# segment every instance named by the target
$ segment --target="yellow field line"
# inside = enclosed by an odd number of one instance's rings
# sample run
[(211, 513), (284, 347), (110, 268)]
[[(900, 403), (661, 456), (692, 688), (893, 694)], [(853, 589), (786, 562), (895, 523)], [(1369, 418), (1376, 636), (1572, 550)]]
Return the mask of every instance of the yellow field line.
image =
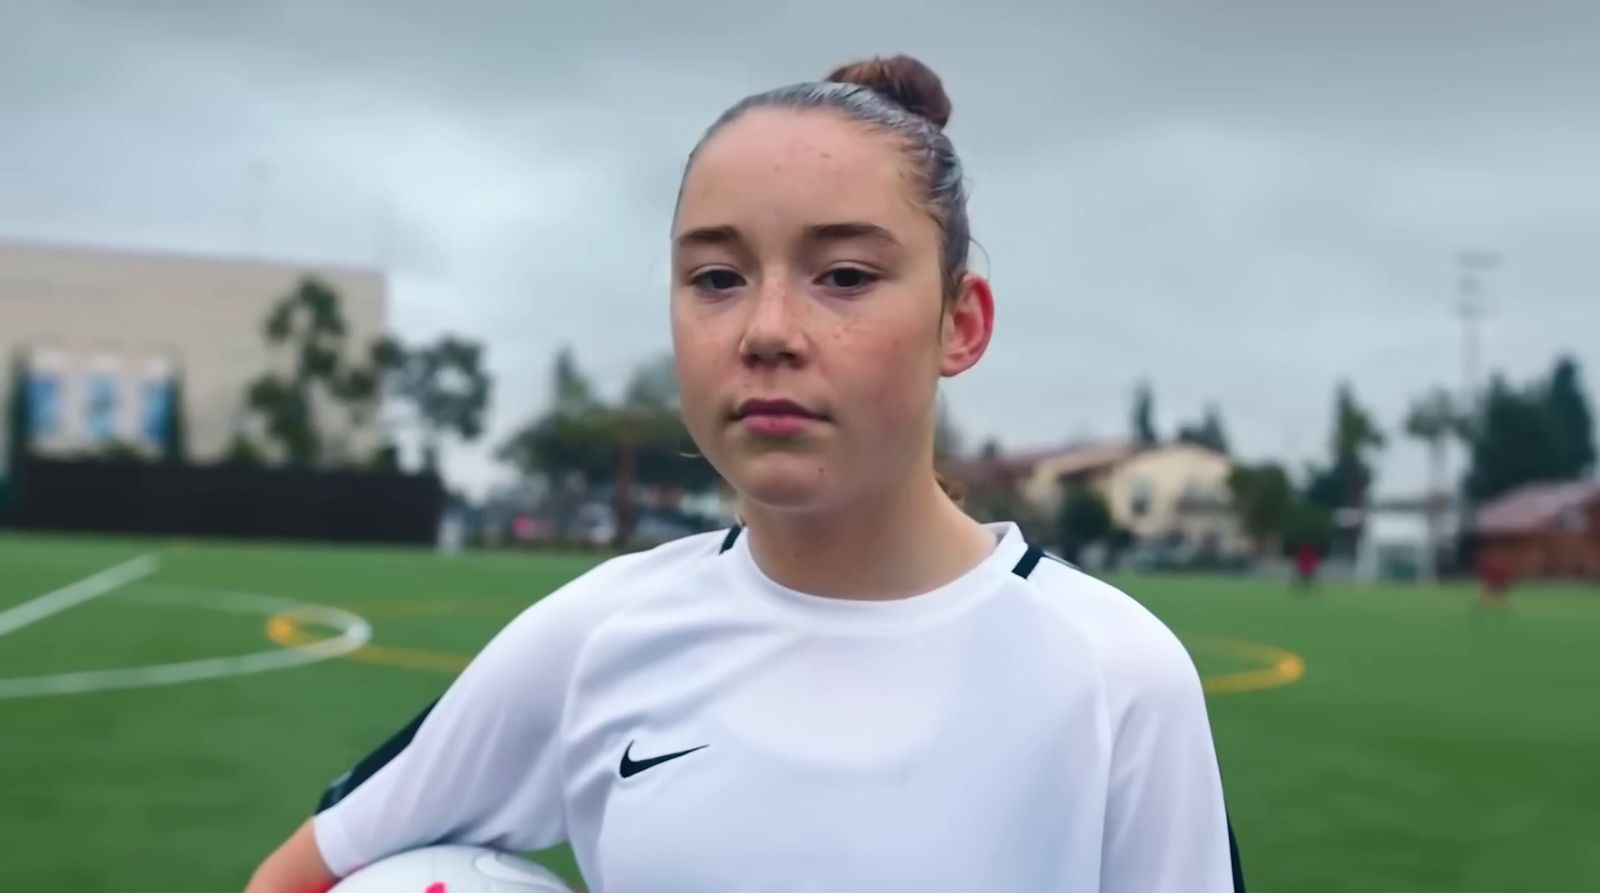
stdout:
[[(465, 668), (470, 660), (468, 656), (431, 650), (402, 648), (368, 644), (346, 655), (345, 659), (368, 663), (447, 672), (458, 672)], [(319, 637), (305, 631), (291, 614), (280, 614), (270, 618), (266, 625), (266, 634), (269, 640), (282, 647), (295, 647), (317, 641)]]
[(1305, 675), (1305, 661), (1300, 655), (1279, 647), (1248, 642), (1209, 638), (1191, 639), (1211, 650), (1223, 651), (1248, 660), (1259, 661), (1267, 665), (1260, 668), (1203, 677), (1203, 689), (1208, 694), (1229, 694), (1263, 690), (1293, 684)]
[[(1241, 658), (1267, 664), (1260, 668), (1203, 677), (1204, 692), (1211, 695), (1232, 694), (1269, 689), (1292, 684), (1305, 676), (1305, 662), (1299, 655), (1275, 646), (1232, 640), (1205, 638), (1190, 640), (1204, 645), (1207, 649), (1227, 652)], [(433, 650), (404, 648), (369, 644), (348, 654), (344, 658), (366, 663), (455, 673), (465, 669), (471, 656)], [(265, 625), (268, 639), (282, 647), (297, 647), (317, 641), (318, 637), (304, 630), (290, 612), (271, 617)]]

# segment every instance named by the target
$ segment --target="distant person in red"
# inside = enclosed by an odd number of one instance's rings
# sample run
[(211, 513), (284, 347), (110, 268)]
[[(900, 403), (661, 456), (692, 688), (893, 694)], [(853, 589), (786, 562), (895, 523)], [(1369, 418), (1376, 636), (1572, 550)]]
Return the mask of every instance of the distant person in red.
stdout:
[(1509, 588), (1511, 581), (1511, 571), (1509, 563), (1491, 553), (1483, 556), (1478, 563), (1478, 573), (1482, 588), (1482, 603), (1492, 605), (1506, 605)]
[(1297, 548), (1294, 559), (1296, 580), (1300, 588), (1310, 588), (1315, 584), (1317, 572), (1321, 557), (1318, 551), (1313, 545), (1305, 544)]

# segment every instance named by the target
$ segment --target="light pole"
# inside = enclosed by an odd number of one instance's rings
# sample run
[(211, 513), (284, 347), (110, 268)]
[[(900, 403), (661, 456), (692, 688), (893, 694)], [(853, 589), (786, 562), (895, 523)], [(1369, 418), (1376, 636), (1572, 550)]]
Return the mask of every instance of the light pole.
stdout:
[(1462, 342), (1463, 406), (1470, 412), (1475, 403), (1474, 395), (1479, 386), (1482, 347), (1480, 325), (1487, 312), (1484, 296), (1484, 275), (1501, 265), (1500, 255), (1485, 251), (1466, 251), (1458, 254), (1458, 301), (1455, 312), (1462, 322)]
[[(1461, 252), (1457, 258), (1458, 282), (1458, 301), (1455, 310), (1462, 324), (1462, 382), (1463, 392), (1456, 424), (1465, 426), (1462, 430), (1469, 432), (1473, 430), (1474, 420), (1481, 421), (1481, 415), (1487, 408), (1476, 397), (1480, 384), (1480, 366), (1482, 362), (1481, 323), (1487, 313), (1485, 297), (1484, 276), (1501, 265), (1500, 255), (1488, 251), (1475, 250)], [(1456, 488), (1455, 515), (1458, 527), (1465, 529), (1470, 508), (1463, 475), (1462, 484)], [(1437, 513), (1433, 513), (1429, 527), (1438, 528)], [(1430, 494), (1430, 501), (1443, 497)], [(1470, 460), (1464, 454), (1463, 467)]]

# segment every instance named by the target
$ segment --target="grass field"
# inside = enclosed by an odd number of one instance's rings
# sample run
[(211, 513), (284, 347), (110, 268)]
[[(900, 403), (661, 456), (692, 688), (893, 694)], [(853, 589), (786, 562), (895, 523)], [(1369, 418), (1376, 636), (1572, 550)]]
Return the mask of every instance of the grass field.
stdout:
[[(439, 557), (422, 552), (113, 541), (0, 536), (0, 862), (10, 888), (62, 892), (237, 891), (262, 852), (306, 816), (323, 786), (440, 692), (467, 656), (522, 607), (582, 570), (594, 559), (502, 556)], [(1595, 890), (1600, 858), (1600, 591), (1550, 588), (1517, 592), (1510, 612), (1485, 614), (1467, 588), (1331, 588), (1300, 598), (1273, 582), (1159, 577), (1118, 580), (1183, 635), (1214, 691), (1210, 704), (1232, 812), (1253, 892)], [(292, 607), (260, 596), (339, 607), (370, 622), (373, 645), (325, 662), (283, 669), (272, 664), (302, 656), (281, 645), (338, 634), (339, 618), (298, 612), (298, 624), (268, 618)], [(160, 569), (95, 598), (82, 586), (48, 604), (84, 601), (5, 633), (5, 611), (146, 553), (159, 554)], [(62, 694), (59, 689), (160, 681), (160, 675), (218, 677), (174, 684)], [(1296, 656), (1304, 662), (1304, 677), (1286, 685)], [(553, 853), (550, 864), (571, 872), (565, 853)]]

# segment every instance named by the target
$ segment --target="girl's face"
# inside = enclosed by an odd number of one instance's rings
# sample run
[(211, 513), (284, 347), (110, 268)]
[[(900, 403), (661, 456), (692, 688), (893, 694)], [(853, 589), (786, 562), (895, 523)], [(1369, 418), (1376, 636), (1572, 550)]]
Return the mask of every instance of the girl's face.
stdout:
[(723, 128), (701, 148), (685, 178), (673, 233), (672, 327), (684, 419), (700, 450), (745, 499), (781, 512), (814, 510), (904, 485), (912, 475), (928, 476), (937, 379), (964, 371), (983, 354), (992, 326), (992, 300), (983, 280), (967, 274), (951, 307), (943, 308), (938, 227), (914, 194), (903, 154), (894, 139), (829, 110), (755, 109)]

